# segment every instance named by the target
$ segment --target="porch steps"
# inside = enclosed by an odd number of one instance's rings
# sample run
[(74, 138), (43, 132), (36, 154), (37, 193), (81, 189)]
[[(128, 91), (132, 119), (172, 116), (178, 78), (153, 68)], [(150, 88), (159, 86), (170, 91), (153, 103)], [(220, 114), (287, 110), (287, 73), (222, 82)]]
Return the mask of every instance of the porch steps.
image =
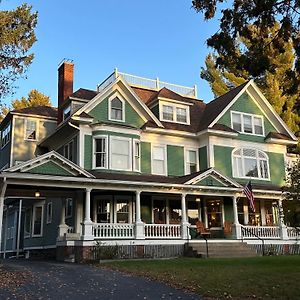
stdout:
[[(208, 240), (208, 258), (223, 258), (246, 257), (254, 257), (259, 255), (255, 250), (245, 243), (241, 242), (212, 242)], [(190, 242), (187, 249), (186, 254), (188, 256), (206, 258), (206, 246), (205, 242), (198, 243)]]

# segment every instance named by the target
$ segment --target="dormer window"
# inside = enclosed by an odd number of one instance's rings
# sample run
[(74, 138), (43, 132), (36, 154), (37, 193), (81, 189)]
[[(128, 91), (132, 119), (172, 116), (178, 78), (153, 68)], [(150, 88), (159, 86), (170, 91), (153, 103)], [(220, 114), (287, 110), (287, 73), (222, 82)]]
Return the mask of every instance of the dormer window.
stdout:
[(71, 113), (71, 107), (69, 104), (67, 107), (63, 109), (63, 120), (65, 120), (70, 117)]
[(177, 103), (165, 102), (160, 101), (160, 120), (162, 121), (178, 123), (183, 124), (189, 124), (190, 120), (189, 119), (189, 108), (188, 106)]
[(232, 110), (231, 115), (232, 128), (237, 131), (241, 133), (248, 134), (264, 136), (263, 117), (259, 115), (248, 114), (246, 113), (234, 112)]
[(116, 97), (111, 100), (110, 101), (110, 120), (119, 121), (124, 121), (124, 102), (119, 99), (120, 98)]

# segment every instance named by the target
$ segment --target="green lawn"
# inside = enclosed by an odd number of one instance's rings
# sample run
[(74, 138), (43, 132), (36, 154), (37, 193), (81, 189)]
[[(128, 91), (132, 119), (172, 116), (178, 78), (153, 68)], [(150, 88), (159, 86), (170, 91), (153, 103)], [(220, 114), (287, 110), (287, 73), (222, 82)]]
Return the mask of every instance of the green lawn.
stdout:
[(270, 256), (268, 257), (242, 258), (228, 259), (205, 259), (183, 258), (164, 260), (120, 261), (101, 264), (103, 266), (138, 275), (150, 278), (167, 283), (173, 286), (193, 291), (203, 296), (207, 299), (245, 299), (249, 298), (264, 299), (300, 299), (300, 256)]

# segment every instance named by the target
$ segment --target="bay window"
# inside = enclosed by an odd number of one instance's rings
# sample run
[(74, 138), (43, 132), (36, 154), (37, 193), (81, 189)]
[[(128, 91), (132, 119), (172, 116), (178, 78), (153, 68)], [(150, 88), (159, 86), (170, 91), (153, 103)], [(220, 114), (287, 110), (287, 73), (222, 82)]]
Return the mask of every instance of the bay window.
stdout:
[(110, 164), (111, 169), (120, 170), (131, 170), (131, 140), (127, 138), (113, 137), (111, 137), (110, 142), (111, 155)]
[(107, 168), (107, 137), (105, 136), (99, 136), (94, 139), (94, 167), (97, 168)]

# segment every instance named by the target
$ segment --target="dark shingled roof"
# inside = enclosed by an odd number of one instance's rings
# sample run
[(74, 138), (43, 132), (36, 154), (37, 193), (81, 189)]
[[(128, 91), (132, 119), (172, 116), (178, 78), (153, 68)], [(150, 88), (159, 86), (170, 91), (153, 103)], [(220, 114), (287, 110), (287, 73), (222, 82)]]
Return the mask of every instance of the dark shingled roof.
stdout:
[(93, 117), (85, 112), (82, 112), (79, 116), (83, 118), (91, 118), (92, 120)]
[(217, 123), (215, 124), (210, 128), (212, 129), (222, 131), (230, 132), (234, 133), (238, 133), (237, 131), (227, 126), (222, 124)]
[(284, 134), (275, 132), (271, 132), (266, 136), (265, 140), (266, 140), (270, 138), (278, 139), (287, 140), (292, 140), (291, 138)]
[(19, 109), (14, 110), (9, 113), (16, 113), (27, 114), (43, 116), (57, 118), (57, 108), (53, 107), (45, 106), (38, 106), (34, 107), (30, 107)]
[(79, 89), (70, 96), (70, 97), (82, 99), (89, 100), (93, 99), (98, 93), (97, 91), (91, 90), (81, 88)]

